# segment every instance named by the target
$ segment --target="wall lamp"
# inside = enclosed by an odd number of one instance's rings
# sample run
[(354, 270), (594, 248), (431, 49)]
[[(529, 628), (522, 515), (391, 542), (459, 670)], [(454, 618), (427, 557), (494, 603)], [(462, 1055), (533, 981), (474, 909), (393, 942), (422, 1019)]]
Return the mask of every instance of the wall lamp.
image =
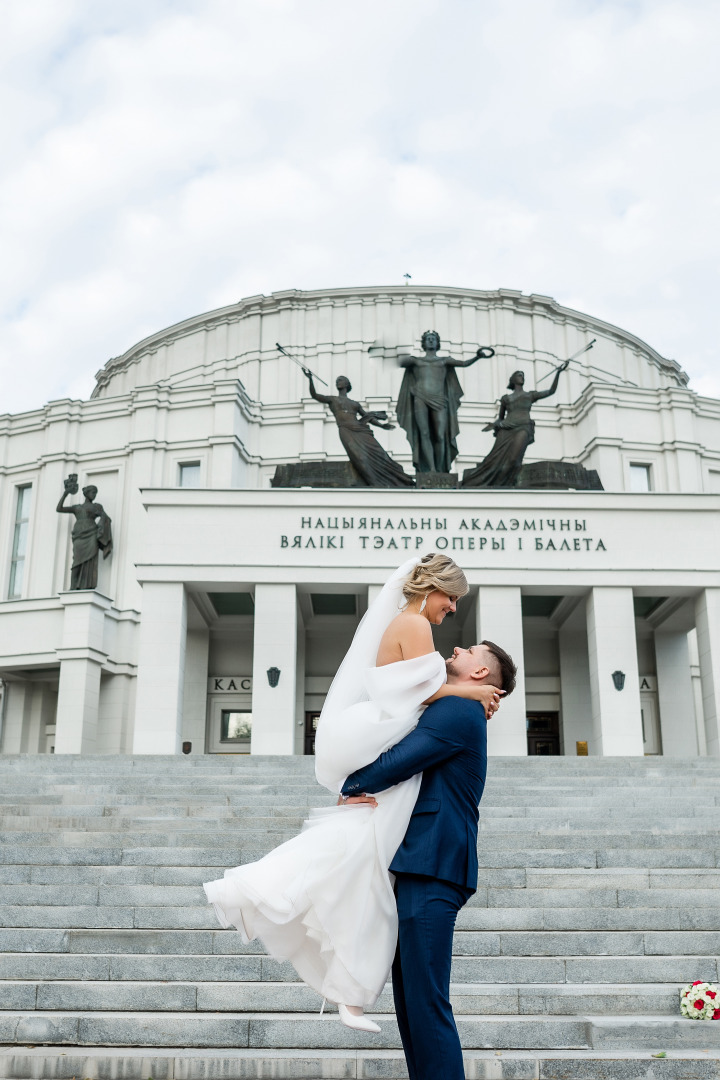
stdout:
[(280, 669), (272, 665), (267, 671), (268, 682), (270, 687), (274, 688), (278, 686), (279, 680), (281, 673)]
[(612, 673), (612, 678), (616, 691), (622, 691), (624, 687), (625, 681), (626, 676), (624, 672), (617, 670)]

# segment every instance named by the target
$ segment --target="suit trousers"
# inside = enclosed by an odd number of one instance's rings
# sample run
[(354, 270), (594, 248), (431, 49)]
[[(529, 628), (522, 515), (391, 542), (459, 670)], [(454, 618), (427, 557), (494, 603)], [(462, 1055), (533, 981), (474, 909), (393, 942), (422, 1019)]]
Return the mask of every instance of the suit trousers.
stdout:
[(394, 883), (399, 921), (398, 944), (392, 970), (392, 982), (397, 1020), (405, 1054), (410, 1080), (465, 1080), (461, 1046), (449, 998), (453, 935), (457, 913), (472, 894), (471, 890), (450, 882), (410, 874), (398, 874)]

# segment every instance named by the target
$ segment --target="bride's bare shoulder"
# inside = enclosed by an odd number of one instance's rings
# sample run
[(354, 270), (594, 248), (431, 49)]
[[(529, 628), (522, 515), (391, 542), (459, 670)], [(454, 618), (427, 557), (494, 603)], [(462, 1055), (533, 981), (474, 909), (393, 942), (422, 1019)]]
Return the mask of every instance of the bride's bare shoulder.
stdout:
[(430, 625), (425, 616), (417, 612), (403, 611), (396, 616), (389, 625), (388, 629), (395, 628), (399, 630), (408, 627), (416, 627), (425, 629), (430, 632)]
[(421, 614), (410, 612), (402, 612), (392, 620), (382, 637), (378, 651), (377, 664), (379, 666), (428, 654), (435, 650), (429, 621)]

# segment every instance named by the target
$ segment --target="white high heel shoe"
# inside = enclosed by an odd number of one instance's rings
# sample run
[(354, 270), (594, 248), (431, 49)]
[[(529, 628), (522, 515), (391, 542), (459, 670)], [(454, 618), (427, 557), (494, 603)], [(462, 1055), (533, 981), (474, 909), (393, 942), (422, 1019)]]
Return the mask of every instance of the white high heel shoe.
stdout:
[(382, 1030), (378, 1025), (363, 1014), (357, 1016), (350, 1012), (347, 1006), (343, 1004), (338, 1004), (338, 1010), (340, 1019), (344, 1025), (352, 1029), (374, 1033), (378, 1033)]

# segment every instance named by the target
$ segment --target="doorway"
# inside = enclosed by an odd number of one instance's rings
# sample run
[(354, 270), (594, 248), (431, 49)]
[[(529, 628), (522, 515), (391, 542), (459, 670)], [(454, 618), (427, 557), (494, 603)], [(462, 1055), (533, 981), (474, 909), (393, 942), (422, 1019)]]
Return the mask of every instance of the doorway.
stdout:
[(214, 753), (250, 754), (252, 719), (252, 701), (251, 694), (219, 694), (209, 696), (209, 722), (207, 744), (207, 752)]
[[(657, 692), (640, 691), (642, 732), (645, 756), (662, 754)], [(647, 677), (640, 682), (648, 682)]]
[(526, 714), (528, 756), (556, 756), (560, 755), (559, 715), (558, 711), (549, 712), (534, 712)]
[(306, 711), (305, 716), (304, 745), (304, 755), (314, 755), (315, 751), (315, 740), (317, 725), (320, 715), (320, 710), (315, 711)]

